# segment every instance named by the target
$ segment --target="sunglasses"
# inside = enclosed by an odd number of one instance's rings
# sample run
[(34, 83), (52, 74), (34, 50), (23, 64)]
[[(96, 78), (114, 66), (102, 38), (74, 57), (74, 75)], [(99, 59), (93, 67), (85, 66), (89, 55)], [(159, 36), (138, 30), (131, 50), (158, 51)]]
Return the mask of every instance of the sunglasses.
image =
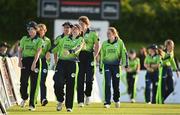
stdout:
[(27, 27), (27, 31), (31, 31), (36, 30), (32, 27)]

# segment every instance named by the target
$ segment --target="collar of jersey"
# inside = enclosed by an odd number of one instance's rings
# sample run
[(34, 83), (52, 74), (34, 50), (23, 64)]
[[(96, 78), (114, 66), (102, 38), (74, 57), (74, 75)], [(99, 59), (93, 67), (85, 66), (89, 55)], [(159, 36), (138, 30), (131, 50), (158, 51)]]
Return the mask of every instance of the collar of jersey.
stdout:
[[(68, 37), (72, 40), (73, 40), (72, 35), (71, 35)], [(81, 36), (79, 34), (75, 39), (77, 39)]]
[[(38, 35), (35, 35), (35, 37), (29, 40), (33, 40), (38, 38)], [(30, 38), (29, 34), (27, 37), (28, 38)]]
[(62, 39), (64, 36), (65, 36), (64, 33), (60, 35)]
[(117, 42), (118, 41), (116, 37), (115, 40), (111, 43), (109, 39), (108, 40), (107, 42), (111, 44), (113, 44)]
[(90, 33), (90, 29), (88, 27), (85, 33), (86, 34)]

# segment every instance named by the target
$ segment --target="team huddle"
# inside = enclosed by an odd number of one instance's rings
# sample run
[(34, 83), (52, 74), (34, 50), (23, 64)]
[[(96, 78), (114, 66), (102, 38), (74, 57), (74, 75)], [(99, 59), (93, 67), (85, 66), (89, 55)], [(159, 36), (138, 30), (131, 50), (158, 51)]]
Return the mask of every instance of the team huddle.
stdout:
[[(69, 22), (64, 22), (63, 26), (63, 33), (56, 38), (52, 44), (49, 38), (45, 36), (47, 29), (44, 24), (37, 24), (36, 22), (32, 21), (27, 24), (28, 35), (21, 38), (18, 54), (19, 62), (18, 66), (21, 68), (20, 91), (22, 100), (20, 106), (24, 107), (28, 98), (28, 89), (29, 77), (30, 79), (30, 91), (29, 110), (34, 111), (37, 101), (37, 97), (40, 87), (40, 95), (41, 105), (44, 106), (49, 103), (46, 97), (46, 80), (50, 58), (50, 53), (54, 54), (55, 65), (55, 73), (53, 77), (54, 83), (54, 92), (58, 103), (57, 104), (56, 111), (61, 111), (65, 99), (65, 105), (67, 112), (72, 112), (74, 99), (74, 92), (77, 91), (77, 100), (79, 108), (90, 104), (90, 99), (93, 87), (93, 83), (96, 64), (99, 63), (99, 72), (104, 74), (105, 83), (104, 94), (105, 94), (104, 101), (104, 108), (110, 108), (111, 102), (111, 81), (112, 79), (113, 95), (113, 99), (116, 108), (120, 108), (120, 91), (119, 86), (121, 69), (124, 68), (127, 73), (128, 93), (130, 96), (132, 102), (135, 102), (135, 85), (136, 77), (140, 69), (140, 61), (136, 54), (135, 50), (131, 50), (127, 51), (125, 46), (117, 31), (115, 27), (109, 27), (107, 33), (107, 40), (104, 41), (100, 47), (99, 38), (96, 31), (90, 29), (90, 22), (87, 16), (81, 16), (78, 20), (79, 24), (72, 24)], [(173, 90), (173, 77), (172, 71), (175, 70), (179, 76), (174, 59), (174, 44), (172, 40), (165, 40), (165, 48), (158, 48), (157, 45), (153, 44), (148, 47), (148, 53), (143, 62), (147, 72), (145, 78), (146, 79), (145, 100), (148, 103), (164, 103), (165, 100)], [(152, 97), (151, 94), (151, 83), (153, 87), (152, 90)]]

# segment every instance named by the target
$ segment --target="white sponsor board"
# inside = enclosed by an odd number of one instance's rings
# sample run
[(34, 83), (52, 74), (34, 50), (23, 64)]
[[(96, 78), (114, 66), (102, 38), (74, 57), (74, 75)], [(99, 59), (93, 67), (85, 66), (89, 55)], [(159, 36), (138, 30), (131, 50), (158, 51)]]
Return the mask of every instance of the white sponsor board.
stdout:
[(5, 92), (8, 98), (7, 98), (10, 105), (11, 106), (15, 104), (16, 104), (15, 96), (14, 95), (13, 90), (13, 86), (12, 86), (8, 71), (7, 70), (5, 61), (1, 58), (0, 59), (0, 69), (2, 77), (2, 81), (5, 89)]
[[(8, 72), (10, 76), (9, 75), (13, 88), (13, 89), (18, 106), (19, 105), (21, 101), (20, 90), (20, 86), (19, 88), (20, 85), (20, 81), (19, 83), (20, 79), (20, 75), (19, 71), (20, 73), (20, 68), (16, 65), (18, 65), (18, 59), (15, 57), (9, 58), (7, 57), (6, 59)], [(17, 79), (14, 79), (15, 78)]]
[(3, 83), (1, 73), (0, 75), (0, 93), (1, 91), (0, 96), (0, 103), (2, 108), (1, 109), (5, 110), (5, 108), (9, 108), (10, 106), (9, 101), (8, 103), (8, 98), (5, 92), (5, 89)]

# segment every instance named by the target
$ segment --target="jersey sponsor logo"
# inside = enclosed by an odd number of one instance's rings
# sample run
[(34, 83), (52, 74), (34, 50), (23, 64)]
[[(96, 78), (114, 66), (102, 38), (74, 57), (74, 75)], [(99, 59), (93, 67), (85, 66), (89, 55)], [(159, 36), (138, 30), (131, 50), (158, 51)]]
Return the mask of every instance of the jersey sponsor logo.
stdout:
[(29, 45), (31, 44), (27, 45), (26, 44), (25, 49), (29, 50), (33, 50), (34, 49), (34, 45)]
[(115, 53), (116, 51), (116, 49), (107, 49), (107, 53)]
[(71, 47), (71, 45), (69, 44), (64, 44), (64, 49), (70, 49)]

